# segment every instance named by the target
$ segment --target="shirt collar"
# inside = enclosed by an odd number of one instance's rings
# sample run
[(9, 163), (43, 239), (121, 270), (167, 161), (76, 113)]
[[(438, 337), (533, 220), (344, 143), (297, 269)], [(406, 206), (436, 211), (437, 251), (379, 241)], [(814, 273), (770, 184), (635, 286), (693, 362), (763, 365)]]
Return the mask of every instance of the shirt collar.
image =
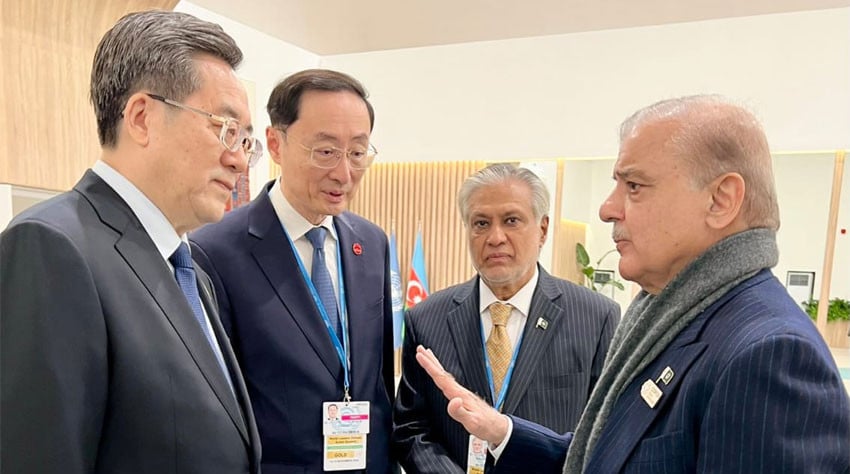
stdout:
[[(285, 197), (282, 191), (279, 177), (268, 192), (271, 202), (281, 224), (293, 242), (302, 238), (311, 229), (315, 226), (304, 218), (301, 214), (296, 211)], [(330, 236), (337, 241), (337, 236), (335, 228), (333, 224), (333, 216), (328, 215), (321, 223), (321, 226), (326, 228)]]
[(489, 287), (479, 278), (479, 311), (482, 315), (492, 303), (499, 301), (510, 304), (521, 313), (527, 317), (529, 313), (532, 299), (539, 277), (539, 270), (535, 264), (534, 273), (529, 281), (522, 287), (517, 292), (513, 297), (506, 301), (502, 301), (497, 298)]
[(186, 241), (186, 236), (178, 236), (173, 226), (158, 207), (140, 190), (128, 179), (102, 160), (98, 160), (92, 167), (92, 171), (110, 186), (125, 202), (136, 216), (161, 255), (167, 261), (182, 241)]

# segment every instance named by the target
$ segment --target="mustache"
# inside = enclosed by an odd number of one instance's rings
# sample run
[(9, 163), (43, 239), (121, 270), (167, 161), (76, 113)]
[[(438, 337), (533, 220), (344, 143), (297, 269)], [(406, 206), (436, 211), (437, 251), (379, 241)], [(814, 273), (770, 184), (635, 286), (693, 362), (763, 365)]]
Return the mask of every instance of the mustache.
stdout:
[(621, 229), (615, 227), (612, 231), (612, 241), (627, 240), (628, 236), (626, 232)]

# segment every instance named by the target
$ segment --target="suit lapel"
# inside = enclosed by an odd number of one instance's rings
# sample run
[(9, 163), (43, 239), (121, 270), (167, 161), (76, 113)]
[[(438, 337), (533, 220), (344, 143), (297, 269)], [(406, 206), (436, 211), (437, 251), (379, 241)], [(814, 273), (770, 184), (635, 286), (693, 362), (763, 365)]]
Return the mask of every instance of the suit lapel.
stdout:
[(277, 294), (283, 310), (288, 314), (280, 316), (292, 318), (304, 335), (333, 378), (338, 379), (342, 367), (327, 330), (319, 314), (310, 292), (299, 271), (293, 248), (283, 231), (282, 227), (269, 198), (267, 192), (261, 192), (259, 197), (251, 204), (251, 213), (248, 232), (258, 239), (251, 252), (256, 262)]
[[(381, 338), (380, 333), (368, 334), (367, 317), (363, 310), (368, 307), (371, 302), (367, 300), (369, 292), (357, 291), (363, 283), (372, 280), (366, 273), (366, 262), (376, 263), (374, 260), (366, 260), (366, 253), (378, 252), (378, 249), (363, 247), (362, 237), (358, 236), (355, 230), (345, 218), (344, 213), (333, 218), (338, 239), (337, 243), (341, 257), (341, 267), (337, 270), (342, 273), (344, 282), (347, 324), (351, 366), (351, 387), (359, 394), (366, 393), (366, 386), (369, 375), (361, 369), (368, 368), (372, 370), (380, 366), (380, 361), (370, 363), (369, 359), (374, 355), (380, 356), (380, 344), (376, 344)], [(353, 243), (360, 243), (363, 254), (355, 255), (348, 251)]]
[[(663, 354), (632, 381), (616, 403), (608, 419), (597, 444), (588, 462), (587, 472), (621, 472), (635, 448), (658, 417), (665, 412), (665, 407), (675, 400), (677, 391), (687, 371), (703, 352), (707, 346), (703, 341), (672, 348)], [(658, 387), (662, 390), (663, 394), (654, 407), (650, 407), (641, 395), (641, 387), (648, 379), (657, 380), (668, 365), (675, 374), (668, 385), (658, 381)]]
[[(222, 326), (219, 318), (215, 299), (212, 295), (211, 285), (205, 273), (195, 264), (198, 285), (202, 302), (209, 317), (212, 328), (226, 364), (230, 372), (233, 385), (233, 390), (238, 396), (238, 402), (233, 396), (227, 397), (219, 396), (234, 423), (238, 428), (249, 447), (254, 445), (248, 433), (246, 417), (250, 418), (251, 407), (246, 404), (247, 396), (247, 390), (234, 354), (230, 345), (229, 339)], [(237, 402), (242, 406), (237, 406)]]
[[(767, 276), (769, 272), (763, 274), (762, 278), (754, 277), (747, 284), (739, 285), (714, 302), (689, 324), (652, 363), (635, 378), (623, 392), (614, 406), (593, 452), (588, 460), (587, 472), (620, 472), (631, 456), (635, 448), (667, 405), (676, 399), (679, 386), (686, 377), (687, 371), (705, 351), (710, 342), (700, 338), (704, 327), (718, 309), (739, 293)], [(654, 408), (650, 408), (641, 395), (641, 387), (649, 378), (656, 382), (668, 365), (675, 374), (669, 384), (658, 383), (663, 394)]]
[(482, 342), (480, 316), (478, 300), (478, 276), (465, 285), (455, 296), (456, 307), (446, 315), (447, 323), (464, 377), (461, 382), (469, 389), (492, 404), (493, 402), (484, 365), (484, 354)]
[[(152, 240), (125, 202), (101, 179), (89, 171), (75, 189), (85, 196), (96, 209), (102, 221), (121, 234), (114, 247), (135, 274), (160, 308), (174, 329), (210, 386), (243, 435), (247, 437), (233, 394), (210, 345), (200, 328), (184, 295), (177, 284), (173, 274), (162, 259), (151, 256), (160, 256)], [(205, 303), (208, 310), (212, 305)]]
[[(550, 278), (545, 271), (539, 268), (539, 280), (533, 295), (526, 323), (523, 332), (521, 344), (506, 396), (503, 412), (511, 415), (523, 399), (531, 382), (535, 376), (538, 364), (544, 354), (548, 349), (561, 323), (564, 311), (552, 302), (562, 295), (552, 286)], [(540, 317), (547, 322), (546, 330), (537, 326), (537, 322)]]

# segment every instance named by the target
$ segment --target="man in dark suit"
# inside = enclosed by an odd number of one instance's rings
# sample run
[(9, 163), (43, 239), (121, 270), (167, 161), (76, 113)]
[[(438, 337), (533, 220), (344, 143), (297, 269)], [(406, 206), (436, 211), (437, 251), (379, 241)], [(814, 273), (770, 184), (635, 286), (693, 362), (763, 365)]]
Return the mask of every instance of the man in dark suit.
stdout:
[(259, 438), (242, 376), (218, 317), (209, 278), (192, 265), (184, 233), (204, 223), (220, 220), (237, 177), (262, 148), (250, 135), (251, 123), (246, 93), (233, 71), (243, 57), (235, 42), (218, 26), (181, 13), (156, 11), (128, 14), (104, 35), (94, 56), (90, 96), (96, 112), (102, 156), (72, 190), (31, 209), (14, 219), (0, 237), (0, 304), (2, 456), (2, 472), (43, 474), (124, 473), (258, 473), (260, 455)]
[[(343, 415), (351, 406), (347, 402), (369, 402), (369, 432), (366, 439), (365, 471), (382, 474), (394, 469), (388, 457), (393, 387), (391, 294), (388, 267), (388, 243), (385, 233), (375, 225), (345, 209), (376, 152), (369, 140), (375, 116), (362, 84), (347, 75), (327, 70), (306, 70), (286, 78), (273, 91), (267, 105), (272, 125), (265, 131), (271, 158), (281, 166), (281, 178), (269, 183), (253, 202), (228, 214), (221, 223), (202, 228), (191, 236), (199, 263), (210, 273), (219, 299), (221, 317), (245, 374), (264, 448), (262, 464), (264, 474), (322, 472), (328, 459), (348, 459), (329, 456), (327, 435), (322, 429), (327, 410), (322, 404), (336, 403)], [(361, 465), (349, 470), (365, 470)]]
[[(560, 432), (574, 429), (600, 373), (607, 349), (620, 315), (615, 302), (591, 290), (548, 275), (536, 262), (548, 231), (549, 194), (544, 183), (531, 171), (508, 164), (496, 164), (479, 171), (464, 181), (457, 200), (469, 238), (469, 250), (478, 275), (468, 282), (437, 292), (408, 312), (405, 323), (402, 379), (394, 410), (393, 448), (405, 471), (412, 473), (467, 473), (467, 460), (475, 442), (464, 428), (446, 414), (447, 400), (414, 359), (417, 345), (429, 346), (450, 372), (485, 401), (503, 413), (519, 416)], [(506, 350), (498, 353), (494, 341), (503, 329), (508, 336)], [(506, 322), (500, 322), (495, 305), (510, 304)]]
[(599, 209), (602, 220), (613, 223), (613, 237), (620, 255), (620, 274), (643, 287), (614, 335), (603, 372), (575, 432), (562, 435), (522, 419), (500, 415), (448, 377), (432, 354), (420, 347), (417, 358), (450, 399), (449, 412), (468, 429), (490, 442), (497, 456), (497, 472), (673, 473), (700, 472), (747, 473), (850, 472), (850, 401), (829, 350), (816, 329), (769, 270), (778, 260), (775, 233), (780, 223), (768, 142), (757, 120), (747, 111), (716, 96), (696, 96), (659, 102), (637, 112), (622, 125), (620, 153), (614, 169), (615, 188)]

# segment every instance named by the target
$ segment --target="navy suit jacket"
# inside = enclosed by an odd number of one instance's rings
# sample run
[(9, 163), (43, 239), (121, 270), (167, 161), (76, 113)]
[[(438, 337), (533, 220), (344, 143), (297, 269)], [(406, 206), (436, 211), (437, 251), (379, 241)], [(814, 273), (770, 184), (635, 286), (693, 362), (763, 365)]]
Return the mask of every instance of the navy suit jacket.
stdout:
[[(393, 450), (408, 473), (439, 473), (466, 472), (469, 435), (462, 426), (448, 416), (446, 399), (415, 360), (416, 347), (420, 344), (432, 350), (446, 369), (462, 384), (489, 402), (493, 403), (485, 368), (479, 305), (479, 276), (469, 281), (433, 294), (410, 310), (406, 316), (403, 356), (403, 374), (394, 410)], [(593, 387), (600, 374), (609, 343), (619, 318), (619, 307), (615, 302), (590, 290), (551, 276), (539, 267), (539, 279), (533, 295), (515, 367), (502, 411), (532, 420), (559, 432), (574, 429)], [(546, 321), (545, 329), (537, 324), (539, 317)]]
[[(729, 292), (684, 329), (665, 351), (629, 384), (614, 407), (586, 468), (587, 473), (785, 473), (850, 473), (850, 401), (831, 354), (812, 322), (796, 305), (770, 271), (766, 269)], [(497, 465), (498, 472), (516, 472), (520, 468), (527, 471), (560, 473), (571, 435), (562, 436), (519, 419), (514, 419), (514, 431)], [(675, 372), (670, 384), (658, 383), (664, 394), (653, 409), (640, 396), (640, 386), (648, 379), (657, 380), (667, 366)]]
[(185, 473), (210, 474), (258, 473), (260, 460), (259, 441), (245, 385), (218, 317), (209, 279), (202, 271), (197, 271), (200, 294), (233, 381), (232, 390), (172, 271), (130, 208), (101, 178), (89, 170), (73, 189), (19, 215), (0, 236), (0, 349), (0, 388), (3, 397), (0, 406), (0, 464), (4, 473), (63, 474), (121, 473), (170, 474)]
[[(255, 200), (245, 206), (229, 212), (220, 223), (206, 226), (190, 236), (196, 261), (210, 274), (218, 296), (221, 318), (245, 375), (263, 446), (262, 470), (264, 474), (321, 472), (323, 464), (322, 402), (343, 400), (343, 369), (326, 328), (299, 269), (293, 251), (268, 196), (269, 183)], [(393, 393), (392, 318), (387, 237), (381, 229), (363, 218), (347, 212), (334, 218), (341, 256), (350, 334), (351, 386), (353, 401), (370, 401), (371, 416), (367, 447), (367, 472), (384, 473), (393, 469), (389, 459), (389, 438), (391, 427), (391, 398)], [(359, 244), (362, 251), (357, 255), (353, 250), (353, 244)]]

